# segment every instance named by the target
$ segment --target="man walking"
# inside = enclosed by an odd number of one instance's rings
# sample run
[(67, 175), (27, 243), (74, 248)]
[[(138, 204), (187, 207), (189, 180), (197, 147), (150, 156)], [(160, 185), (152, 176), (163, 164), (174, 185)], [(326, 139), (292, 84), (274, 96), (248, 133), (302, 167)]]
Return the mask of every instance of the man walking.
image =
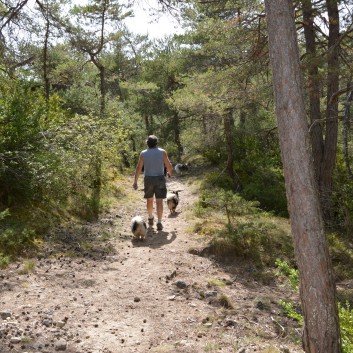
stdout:
[(137, 181), (144, 167), (144, 198), (146, 199), (146, 203), (148, 215), (148, 224), (152, 226), (154, 221), (153, 210), (153, 201), (155, 196), (157, 215), (157, 230), (162, 230), (163, 228), (162, 222), (163, 210), (163, 201), (166, 197), (167, 192), (166, 185), (166, 180), (164, 172), (165, 168), (166, 168), (168, 176), (170, 177), (172, 173), (172, 166), (169, 160), (167, 153), (164, 149), (157, 147), (158, 139), (155, 135), (150, 135), (146, 141), (148, 148), (141, 152), (135, 172), (133, 187), (136, 191), (138, 187)]

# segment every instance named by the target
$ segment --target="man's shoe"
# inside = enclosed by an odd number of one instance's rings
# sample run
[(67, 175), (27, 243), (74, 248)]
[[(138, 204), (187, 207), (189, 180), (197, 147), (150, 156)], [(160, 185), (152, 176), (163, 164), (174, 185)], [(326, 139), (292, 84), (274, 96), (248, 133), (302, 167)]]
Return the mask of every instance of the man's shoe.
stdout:
[(153, 225), (154, 221), (154, 217), (150, 218), (148, 218), (148, 223), (151, 227)]
[(158, 231), (163, 230), (163, 226), (162, 223), (157, 223), (157, 229)]

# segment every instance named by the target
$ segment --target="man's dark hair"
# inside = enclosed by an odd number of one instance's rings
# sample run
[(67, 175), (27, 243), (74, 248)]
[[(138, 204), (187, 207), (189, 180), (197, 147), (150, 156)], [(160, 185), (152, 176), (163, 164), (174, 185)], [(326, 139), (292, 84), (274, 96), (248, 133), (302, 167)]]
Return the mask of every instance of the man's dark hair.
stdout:
[(158, 140), (158, 138), (154, 135), (150, 135), (146, 141), (149, 148), (153, 148), (157, 146)]

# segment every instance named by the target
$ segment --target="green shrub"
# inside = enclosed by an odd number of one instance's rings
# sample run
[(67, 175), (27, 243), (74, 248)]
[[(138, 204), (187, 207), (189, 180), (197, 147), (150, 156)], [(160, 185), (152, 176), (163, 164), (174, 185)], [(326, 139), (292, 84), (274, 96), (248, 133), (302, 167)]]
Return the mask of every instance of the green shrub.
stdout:
[(254, 202), (247, 201), (237, 194), (232, 191), (219, 188), (210, 188), (212, 189), (207, 189), (202, 192), (199, 198), (199, 200), (196, 206), (196, 211), (200, 216), (209, 212), (220, 211), (226, 215), (227, 223), (227, 228), (231, 231), (234, 227), (234, 223), (237, 217), (249, 214), (254, 214), (259, 212), (258, 203), (253, 201)]
[(201, 234), (207, 234), (213, 237), (210, 243), (210, 251), (218, 256), (224, 255), (229, 256), (234, 255), (245, 258), (251, 258), (260, 266), (267, 265), (272, 266), (275, 258), (280, 254), (288, 256), (292, 256), (293, 251), (292, 246), (292, 241), (287, 228), (287, 222), (283, 223), (279, 219), (279, 223), (285, 227), (279, 226), (268, 218), (268, 214), (262, 211), (258, 207), (259, 203), (255, 201), (247, 201), (238, 194), (231, 191), (218, 188), (210, 188), (202, 191), (196, 204), (195, 212), (197, 216), (201, 218), (208, 217), (208, 221), (199, 226), (197, 232)]
[(34, 247), (35, 231), (31, 229), (26, 228), (14, 227), (9, 228), (1, 229), (0, 240), (0, 251), (5, 254), (9, 255), (10, 254), (15, 255), (19, 254), (25, 250)]
[(280, 299), (279, 304), (282, 308), (282, 313), (288, 317), (293, 319), (297, 321), (301, 324), (303, 324), (303, 317), (300, 313), (299, 314), (295, 308), (293, 303), (282, 300), (281, 301)]
[(344, 306), (340, 302), (338, 305), (340, 324), (341, 336), (343, 353), (349, 353), (353, 352), (353, 309), (351, 309), (350, 305), (347, 301)]
[(283, 275), (288, 278), (292, 289), (296, 291), (298, 291), (299, 287), (299, 274), (298, 270), (291, 267), (289, 265), (286, 261), (280, 259), (276, 259), (275, 263), (278, 269), (278, 270), (276, 274), (278, 275), (276, 276)]
[(5, 255), (4, 254), (0, 252), (0, 269), (4, 269), (5, 268), (9, 265), (10, 261), (10, 257)]
[[(90, 219), (98, 212), (103, 193), (104, 186), (109, 182), (108, 171), (114, 168), (118, 169), (122, 163), (122, 157), (127, 150), (128, 133), (123, 122), (125, 112), (117, 108), (103, 119), (95, 116), (87, 116), (73, 115), (63, 109), (61, 99), (56, 95), (51, 96), (48, 104), (40, 89), (33, 90), (30, 83), (3, 78), (0, 83), (0, 210), (8, 208), (19, 216), (27, 212), (19, 209), (41, 209), (43, 213), (60, 213), (68, 211)], [(3, 238), (3, 243), (9, 245), (10, 241), (6, 235)], [(20, 238), (26, 239), (25, 232), (14, 233), (23, 234)]]
[(243, 182), (243, 188), (241, 193), (244, 198), (248, 200), (257, 200), (260, 204), (261, 208), (267, 211), (271, 211), (280, 216), (288, 217), (287, 202), (283, 176), (280, 170), (271, 170), (268, 165), (264, 168), (260, 167), (256, 167), (253, 171), (250, 176), (247, 177), (246, 182)]
[(5, 211), (0, 212), (0, 222), (4, 220), (6, 218), (10, 216), (10, 211), (8, 208), (4, 210)]
[(210, 172), (205, 174), (203, 188), (214, 188), (228, 190), (233, 190), (234, 188), (234, 184), (231, 178), (225, 173), (214, 172)]

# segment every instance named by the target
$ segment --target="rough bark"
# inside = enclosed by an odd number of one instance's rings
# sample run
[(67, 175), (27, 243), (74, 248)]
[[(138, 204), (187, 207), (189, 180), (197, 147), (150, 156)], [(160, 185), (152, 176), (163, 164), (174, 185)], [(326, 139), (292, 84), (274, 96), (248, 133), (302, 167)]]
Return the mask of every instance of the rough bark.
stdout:
[(332, 187), (333, 171), (335, 166), (337, 145), (338, 125), (338, 97), (336, 93), (339, 89), (339, 15), (337, 1), (335, 0), (327, 0), (326, 2), (329, 25), (328, 51), (327, 58), (328, 71), (327, 76), (327, 96), (326, 119), (326, 123), (325, 140), (323, 162), (321, 163), (321, 167), (319, 183), (321, 198), (325, 220), (328, 221), (331, 219), (331, 201)]
[(300, 293), (305, 325), (304, 327), (303, 346), (307, 353), (340, 353), (340, 336), (333, 273), (324, 231), (324, 225), (312, 158), (311, 143), (307, 125), (303, 95), (303, 90), (294, 17), (293, 3), (289, 0), (265, 0), (271, 62), (273, 70), (273, 86), (275, 98), (275, 103), (286, 188), (295, 252), (300, 278)]
[(343, 152), (346, 169), (347, 175), (348, 173), (349, 178), (353, 179), (353, 174), (350, 165), (349, 153), (348, 142), (349, 138), (350, 116), (350, 106), (353, 100), (353, 98), (352, 81), (350, 79), (346, 87), (350, 89), (350, 90), (347, 95), (343, 119)]
[(309, 98), (309, 111), (311, 127), (311, 137), (313, 153), (315, 173), (317, 180), (319, 180), (321, 162), (322, 164), (324, 146), (322, 126), (320, 122), (321, 121), (320, 100), (319, 69), (319, 64), (316, 50), (314, 20), (314, 14), (311, 0), (303, 0), (302, 5), (304, 29), (304, 33), (306, 49), (306, 57), (308, 81), (307, 86), (307, 90)]

